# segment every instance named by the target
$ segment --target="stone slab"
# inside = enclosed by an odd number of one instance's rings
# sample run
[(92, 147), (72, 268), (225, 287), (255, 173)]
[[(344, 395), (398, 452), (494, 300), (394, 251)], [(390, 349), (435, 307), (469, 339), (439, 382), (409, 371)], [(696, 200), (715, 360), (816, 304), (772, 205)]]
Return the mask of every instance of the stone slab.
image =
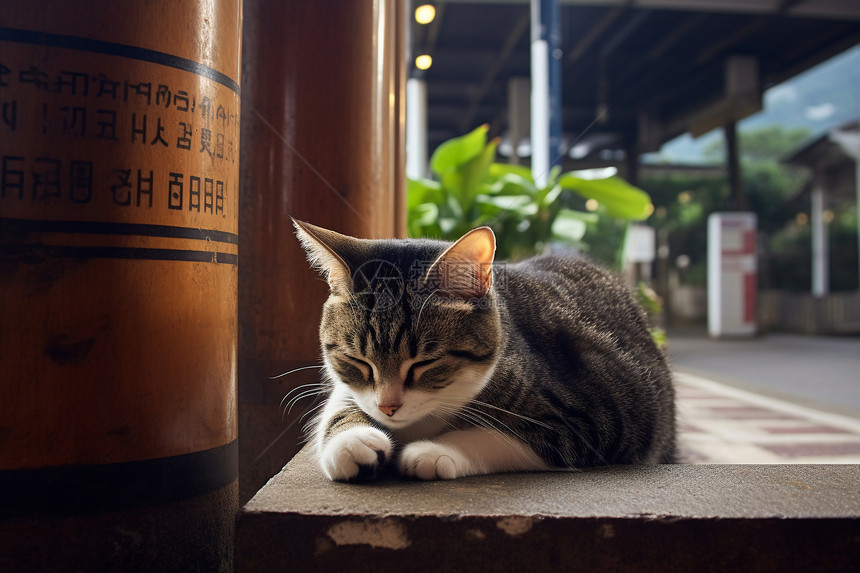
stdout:
[(262, 489), (242, 510), (237, 533), (236, 571), (265, 571), (277, 568), (298, 571), (341, 570), (348, 561), (352, 570), (387, 571), (408, 558), (411, 571), (470, 570), (480, 571), (545, 570), (725, 570), (840, 570), (852, 567), (860, 551), (860, 470), (852, 465), (702, 465), (620, 466), (544, 474), (505, 474), (467, 478), (446, 482), (416, 482), (390, 476), (378, 482), (362, 484), (333, 483), (324, 478), (307, 447)]

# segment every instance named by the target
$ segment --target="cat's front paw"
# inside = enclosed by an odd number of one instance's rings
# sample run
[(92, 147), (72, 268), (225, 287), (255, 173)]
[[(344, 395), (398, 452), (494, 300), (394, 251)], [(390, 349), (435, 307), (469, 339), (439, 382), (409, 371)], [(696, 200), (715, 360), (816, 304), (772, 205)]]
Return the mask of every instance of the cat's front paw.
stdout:
[(454, 479), (468, 474), (467, 468), (468, 464), (462, 453), (452, 447), (431, 441), (419, 441), (408, 444), (403, 450), (398, 463), (399, 472), (406, 476), (424, 480), (447, 479)]
[(348, 429), (334, 436), (324, 445), (320, 457), (320, 464), (325, 474), (331, 479), (337, 481), (347, 481), (355, 479), (372, 479), (378, 474), (379, 470), (391, 456), (393, 449), (393, 444), (391, 440), (384, 432), (370, 426)]

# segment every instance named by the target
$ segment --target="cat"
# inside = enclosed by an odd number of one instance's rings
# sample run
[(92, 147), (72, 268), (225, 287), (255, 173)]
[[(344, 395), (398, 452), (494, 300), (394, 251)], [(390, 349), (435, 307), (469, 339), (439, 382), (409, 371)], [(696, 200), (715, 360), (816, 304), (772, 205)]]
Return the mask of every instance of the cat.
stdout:
[(321, 468), (329, 479), (339, 481), (371, 479), (396, 458), (398, 472), (407, 477), (429, 480), (514, 471), (542, 471), (603, 465), (671, 463), (675, 462), (675, 418), (674, 391), (667, 360), (650, 335), (644, 314), (621, 281), (584, 259), (542, 256), (515, 263), (494, 263), (495, 235), (487, 226), (474, 229), (453, 243), (426, 239), (360, 240), (294, 219), (297, 235), (312, 265), (326, 278), (331, 292), (323, 307), (320, 334), (325, 376), (331, 387), (321, 413), (313, 423), (312, 435)]

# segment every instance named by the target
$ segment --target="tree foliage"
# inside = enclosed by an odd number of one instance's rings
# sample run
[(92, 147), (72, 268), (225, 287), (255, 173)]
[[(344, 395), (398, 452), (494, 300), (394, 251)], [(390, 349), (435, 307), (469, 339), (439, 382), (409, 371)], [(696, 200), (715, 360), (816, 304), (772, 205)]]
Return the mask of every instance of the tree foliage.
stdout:
[[(804, 128), (785, 128), (778, 125), (739, 131), (739, 147), (743, 190), (751, 210), (757, 214), (763, 252), (760, 258), (759, 283), (761, 287), (808, 291), (811, 284), (811, 242), (809, 224), (809, 198), (801, 193), (809, 181), (809, 173), (782, 163), (781, 159), (807, 139), (810, 133)], [(655, 205), (655, 216), (648, 221), (668, 237), (671, 263), (680, 255), (687, 255), (690, 265), (682, 274), (682, 280), (692, 284), (705, 284), (707, 241), (707, 217), (713, 212), (729, 209), (729, 189), (725, 177), (709, 177), (698, 175), (673, 174), (661, 177), (644, 177), (641, 182), (643, 188), (649, 192)], [(835, 290), (857, 288), (856, 258), (857, 254), (856, 217), (853, 209), (836, 209), (829, 230), (831, 266), (831, 287)], [(705, 156), (710, 164), (722, 164), (725, 156), (723, 140), (716, 140), (705, 149)]]

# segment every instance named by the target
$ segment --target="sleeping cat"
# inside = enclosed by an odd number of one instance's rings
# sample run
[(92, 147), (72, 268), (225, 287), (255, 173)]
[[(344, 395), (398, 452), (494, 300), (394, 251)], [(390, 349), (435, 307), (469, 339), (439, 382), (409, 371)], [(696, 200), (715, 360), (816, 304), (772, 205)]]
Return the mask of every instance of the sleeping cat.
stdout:
[(298, 236), (312, 264), (327, 278), (331, 293), (323, 308), (320, 337), (330, 393), (312, 435), (323, 472), (332, 480), (345, 481), (375, 477), (381, 467), (395, 458), (402, 475), (428, 480), (511, 471), (537, 471), (611, 464), (672, 463), (675, 456), (674, 392), (666, 360), (650, 336), (644, 315), (624, 286), (606, 272), (579, 258), (539, 257), (515, 264), (493, 263), (496, 237), (488, 227), (477, 228), (453, 243), (420, 239), (394, 240), (360, 240), (295, 220)]

